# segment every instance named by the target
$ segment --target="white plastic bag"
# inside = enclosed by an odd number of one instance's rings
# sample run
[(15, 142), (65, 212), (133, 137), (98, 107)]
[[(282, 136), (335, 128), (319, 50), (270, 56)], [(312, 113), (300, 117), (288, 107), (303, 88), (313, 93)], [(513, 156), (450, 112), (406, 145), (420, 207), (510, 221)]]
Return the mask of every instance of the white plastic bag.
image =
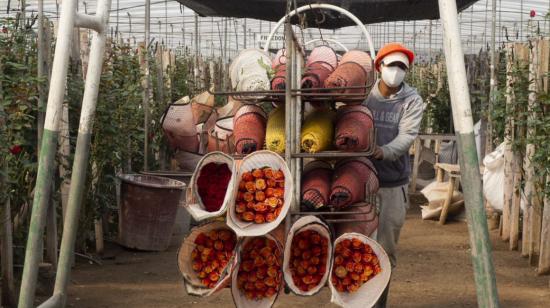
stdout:
[(502, 212), (504, 201), (504, 161), (505, 143), (502, 143), (491, 153), (485, 156), (483, 160), (485, 168), (483, 175), (483, 191), (484, 195), (491, 207), (497, 211)]

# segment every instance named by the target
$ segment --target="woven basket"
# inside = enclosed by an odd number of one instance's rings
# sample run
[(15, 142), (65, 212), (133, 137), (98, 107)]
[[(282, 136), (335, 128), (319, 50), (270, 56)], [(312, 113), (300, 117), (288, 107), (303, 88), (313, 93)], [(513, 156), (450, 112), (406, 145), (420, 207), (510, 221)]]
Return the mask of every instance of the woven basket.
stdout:
[(275, 69), (275, 74), (271, 81), (271, 89), (274, 90), (284, 90), (286, 86), (286, 64), (278, 65)]
[(330, 64), (326, 62), (319, 61), (317, 62), (312, 62), (306, 66), (306, 72), (302, 75), (302, 79), (301, 83), (303, 88), (323, 88), (325, 80), (329, 77), (328, 76), (335, 70)]
[(161, 120), (161, 125), (170, 146), (175, 149), (195, 153), (198, 151), (199, 144), (199, 140), (197, 136), (197, 131), (192, 110), (191, 104), (171, 104), (165, 112)]
[(305, 152), (314, 153), (329, 149), (332, 143), (334, 130), (333, 123), (333, 113), (326, 110), (316, 110), (307, 117), (304, 122), (301, 135), (301, 147)]
[(360, 151), (369, 151), (374, 140), (371, 140), (372, 134), (374, 127), (373, 117), (371, 111), (366, 106), (358, 105), (349, 105), (347, 106), (343, 106), (338, 109), (335, 128), (335, 145), (337, 149), (344, 151), (351, 151), (355, 152)]
[[(267, 70), (272, 64), (271, 60), (265, 52), (259, 49), (251, 48), (249, 49), (242, 50), (232, 62), (229, 68), (229, 73), (233, 89), (248, 89), (250, 86), (250, 82), (242, 82), (246, 79), (250, 80), (251, 76), (259, 76), (259, 78), (255, 78), (254, 84), (259, 83), (268, 87), (262, 90), (268, 90), (269, 82), (267, 74)], [(259, 90), (258, 88), (254, 87), (255, 89)]]
[(360, 202), (365, 200), (367, 195), (377, 193), (379, 185), (377, 176), (377, 172), (371, 161), (363, 157), (344, 159), (336, 164), (331, 189), (330, 201), (332, 206), (340, 208), (356, 203)]
[(268, 118), (266, 132), (266, 149), (278, 153), (284, 153), (285, 147), (285, 110), (282, 106), (273, 110), (270, 114)]
[(338, 60), (336, 52), (329, 46), (325, 45), (321, 45), (314, 48), (312, 50), (306, 61), (306, 67), (309, 67), (313, 63), (318, 62), (322, 62), (327, 64), (328, 68), (335, 68), (338, 64)]
[[(354, 222), (340, 223), (335, 225), (335, 231), (337, 236), (341, 235), (341, 234), (353, 232), (358, 233), (371, 237), (375, 237), (374, 235), (377, 230), (379, 222), (379, 218), (378, 213), (374, 204), (370, 204), (362, 207), (355, 207), (343, 210), (345, 211), (354, 212), (353, 214), (348, 214), (339, 216), (339, 218), (344, 219), (358, 219), (363, 221), (358, 222)], [(359, 214), (356, 212), (362, 212)]]
[(234, 129), (233, 133), (235, 140), (236, 153), (241, 154), (248, 154), (263, 148), (265, 138), (267, 117), (264, 111), (259, 107), (255, 105), (243, 105), (237, 112), (234, 118)]
[[(325, 81), (324, 84), (325, 88), (333, 88), (356, 87), (363, 87), (367, 85), (368, 77), (367, 71), (360, 64), (353, 62), (348, 62), (344, 63), (341, 63), (330, 75)], [(344, 94), (349, 94), (366, 95), (366, 88), (354, 88), (352, 89), (334, 89), (330, 92)]]
[(271, 67), (274, 69), (280, 65), (286, 65), (287, 60), (286, 56), (286, 52), (284, 48), (279, 50), (278, 51), (272, 61)]
[(233, 134), (233, 116), (217, 119), (215, 126), (208, 131), (208, 152), (219, 151), (228, 154), (233, 154), (235, 148)]
[(301, 203), (308, 208), (316, 210), (328, 205), (330, 196), (332, 173), (332, 167), (329, 163), (322, 161), (312, 161), (305, 166), (304, 168), (301, 187), (302, 197)]
[(243, 104), (239, 101), (230, 96), (228, 99), (228, 103), (223, 106), (216, 109), (217, 113), (220, 118), (225, 117), (234, 116), (236, 112), (242, 105)]
[(341, 63), (352, 62), (354, 62), (360, 64), (365, 70), (365, 71), (369, 72), (373, 70), (372, 64), (372, 59), (369, 54), (363, 51), (359, 50), (350, 50), (343, 55), (341, 59)]

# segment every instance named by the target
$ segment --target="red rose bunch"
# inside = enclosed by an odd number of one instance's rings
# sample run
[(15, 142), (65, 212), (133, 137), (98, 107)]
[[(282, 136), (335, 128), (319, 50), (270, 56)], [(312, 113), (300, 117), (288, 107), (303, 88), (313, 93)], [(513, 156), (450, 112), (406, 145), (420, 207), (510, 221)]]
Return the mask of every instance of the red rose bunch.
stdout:
[(217, 229), (204, 233), (200, 233), (196, 238), (194, 242), (196, 246), (192, 252), (191, 256), (192, 260), (192, 267), (194, 271), (198, 273), (198, 277), (200, 278), (203, 285), (208, 288), (213, 288), (219, 280), (221, 275), (226, 267), (233, 254), (236, 242), (236, 237), (234, 233), (228, 229)]
[(331, 282), (338, 292), (347, 292), (351, 293), (357, 291), (363, 284), (377, 275), (381, 270), (378, 258), (369, 245), (356, 238), (351, 239), (345, 239), (336, 244), (332, 271)]
[(261, 169), (255, 169), (250, 172), (245, 172), (242, 176), (239, 185), (239, 189), (236, 200), (236, 212), (239, 218), (244, 221), (260, 224), (273, 221), (277, 218), (281, 211), (284, 203), (284, 173), (280, 170), (274, 170), (271, 168), (265, 168)]
[(244, 246), (241, 255), (242, 260), (239, 267), (237, 275), (237, 285), (239, 290), (244, 293), (246, 298), (252, 300), (259, 300), (271, 297), (279, 292), (282, 277), (281, 264), (281, 252), (277, 246), (276, 242), (265, 237), (257, 237), (247, 242)]
[(327, 270), (326, 263), (328, 256), (328, 239), (316, 231), (312, 230), (307, 230), (298, 233), (293, 237), (291, 247), (291, 253), (289, 265), (294, 284), (302, 291), (306, 292), (318, 286)]
[(198, 193), (207, 211), (212, 212), (218, 211), (222, 206), (230, 179), (232, 174), (227, 164), (223, 163), (220, 164), (212, 162), (207, 164), (201, 168), (197, 182)]

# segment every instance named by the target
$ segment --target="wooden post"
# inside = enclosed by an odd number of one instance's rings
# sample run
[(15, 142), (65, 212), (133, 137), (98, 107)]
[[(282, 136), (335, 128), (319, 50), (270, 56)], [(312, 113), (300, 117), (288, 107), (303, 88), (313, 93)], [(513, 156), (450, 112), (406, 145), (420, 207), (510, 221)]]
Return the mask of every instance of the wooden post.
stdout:
[[(544, 199), (544, 204), (542, 216), (542, 228), (541, 235), (540, 254), (537, 273), (539, 274), (546, 274), (550, 273), (550, 199), (547, 195)], [(550, 175), (546, 179), (546, 185), (550, 185)]]
[[(550, 262), (550, 250), (548, 230), (550, 222), (544, 215), (548, 216), (548, 206), (546, 198), (540, 197), (543, 193), (536, 190), (537, 187), (545, 187), (550, 184), (547, 180), (545, 184), (543, 179), (538, 179), (538, 185), (532, 183), (532, 217), (530, 225), (530, 232), (531, 240), (529, 248), (529, 261), (531, 265), (538, 266), (538, 273), (548, 272), (548, 265)], [(546, 39), (540, 39), (533, 43), (531, 66), (529, 68), (529, 79), (531, 83), (529, 85), (529, 103), (535, 103), (536, 99), (536, 95), (548, 92), (548, 88), (547, 77), (550, 66), (550, 40)], [(533, 111), (530, 115), (532, 119), (538, 118), (538, 114)]]
[(94, 222), (95, 239), (96, 247), (96, 252), (98, 255), (102, 255), (104, 251), (103, 228), (102, 218), (100, 217), (99, 219), (95, 219)]
[[(57, 218), (56, 203), (52, 200), (50, 200), (47, 214), (46, 227), (46, 254), (47, 260), (52, 264), (52, 270), (57, 270), (58, 254), (58, 241)], [(54, 186), (52, 182), (52, 191)]]
[[(513, 156), (511, 143), (512, 141), (512, 123), (511, 119), (506, 119), (505, 131), (505, 135), (504, 139), (506, 143), (504, 157), (504, 195), (502, 230), (501, 238), (505, 241), (510, 240), (510, 217), (514, 184), (513, 173)], [(509, 43), (506, 47), (506, 108), (509, 108), (513, 101), (512, 77), (513, 61), (513, 45)]]
[(532, 243), (530, 229), (531, 222), (532, 216), (532, 206), (526, 205), (525, 208), (522, 213), (523, 220), (522, 221), (522, 227), (521, 250), (521, 256), (526, 258), (529, 257), (529, 247), (530, 247)]
[(10, 200), (8, 196), (3, 211), (3, 219), (1, 251), (2, 271), (2, 306), (11, 307), (15, 307), (15, 303), (16, 303), (14, 286), (13, 263), (13, 243), (12, 230), (11, 209)]
[[(522, 168), (522, 159), (519, 153), (513, 153), (513, 194), (510, 215), (510, 244), (509, 246), (510, 250), (518, 250), (519, 233), (520, 211), (521, 196)], [(516, 55), (516, 59), (513, 59), (520, 65), (524, 65), (529, 60), (529, 52), (526, 44), (516, 43), (514, 49)], [(511, 118), (512, 140), (525, 138), (525, 126), (520, 124), (516, 124), (514, 119)], [(513, 94), (514, 100), (516, 96)], [(511, 81), (515, 83), (515, 80)]]
[[(523, 213), (523, 219), (522, 242), (521, 253), (522, 257), (530, 257), (532, 253), (534, 239), (532, 236), (532, 229), (534, 221), (537, 217), (534, 217), (532, 200), (533, 202), (534, 180), (534, 170), (531, 164), (531, 159), (534, 155), (535, 147), (533, 144), (526, 144), (526, 154), (523, 160), (523, 169), (525, 176), (525, 182), (524, 191), (526, 200), (526, 204)], [(533, 80), (529, 85), (528, 112), (532, 113), (536, 98), (535, 89), (534, 72), (537, 65), (536, 51), (536, 47), (531, 49), (530, 54), (531, 60), (529, 66), (529, 80)], [(528, 128), (528, 134), (533, 134), (534, 130), (530, 125)], [(531, 120), (533, 115), (531, 113), (528, 118)]]
[(413, 193), (417, 192), (416, 191), (416, 185), (418, 174), (420, 160), (421, 154), (421, 142), (419, 138), (417, 137), (414, 142), (414, 151), (415, 149), (413, 165), (412, 177), (410, 187), (410, 191)]
[(448, 214), (449, 207), (451, 203), (454, 191), (454, 188), (456, 179), (453, 175), (449, 174), (449, 181), (447, 189), (447, 194), (446, 198), (442, 207), (442, 210), (440, 216), (439, 223), (440, 225), (444, 225)]

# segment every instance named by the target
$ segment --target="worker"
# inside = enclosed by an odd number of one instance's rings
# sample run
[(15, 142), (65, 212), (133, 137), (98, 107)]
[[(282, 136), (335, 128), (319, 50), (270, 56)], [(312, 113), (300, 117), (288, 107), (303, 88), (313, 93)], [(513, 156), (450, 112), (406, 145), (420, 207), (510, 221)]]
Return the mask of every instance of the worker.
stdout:
[[(403, 81), (414, 60), (414, 53), (401, 44), (397, 43), (388, 43), (380, 49), (375, 60), (375, 68), (380, 74), (380, 78), (375, 84), (364, 104), (372, 111), (376, 130), (376, 145), (371, 159), (377, 168), (380, 186), (379, 193), (379, 223), (377, 235), (377, 240), (388, 254), (392, 268), (396, 267), (396, 249), (401, 229), (405, 221), (406, 211), (409, 207), (408, 188), (410, 169), (409, 149), (417, 136), (420, 128), (424, 107), (423, 101), (415, 89)], [(376, 307), (385, 307), (389, 290), (389, 284), (378, 302)]]

